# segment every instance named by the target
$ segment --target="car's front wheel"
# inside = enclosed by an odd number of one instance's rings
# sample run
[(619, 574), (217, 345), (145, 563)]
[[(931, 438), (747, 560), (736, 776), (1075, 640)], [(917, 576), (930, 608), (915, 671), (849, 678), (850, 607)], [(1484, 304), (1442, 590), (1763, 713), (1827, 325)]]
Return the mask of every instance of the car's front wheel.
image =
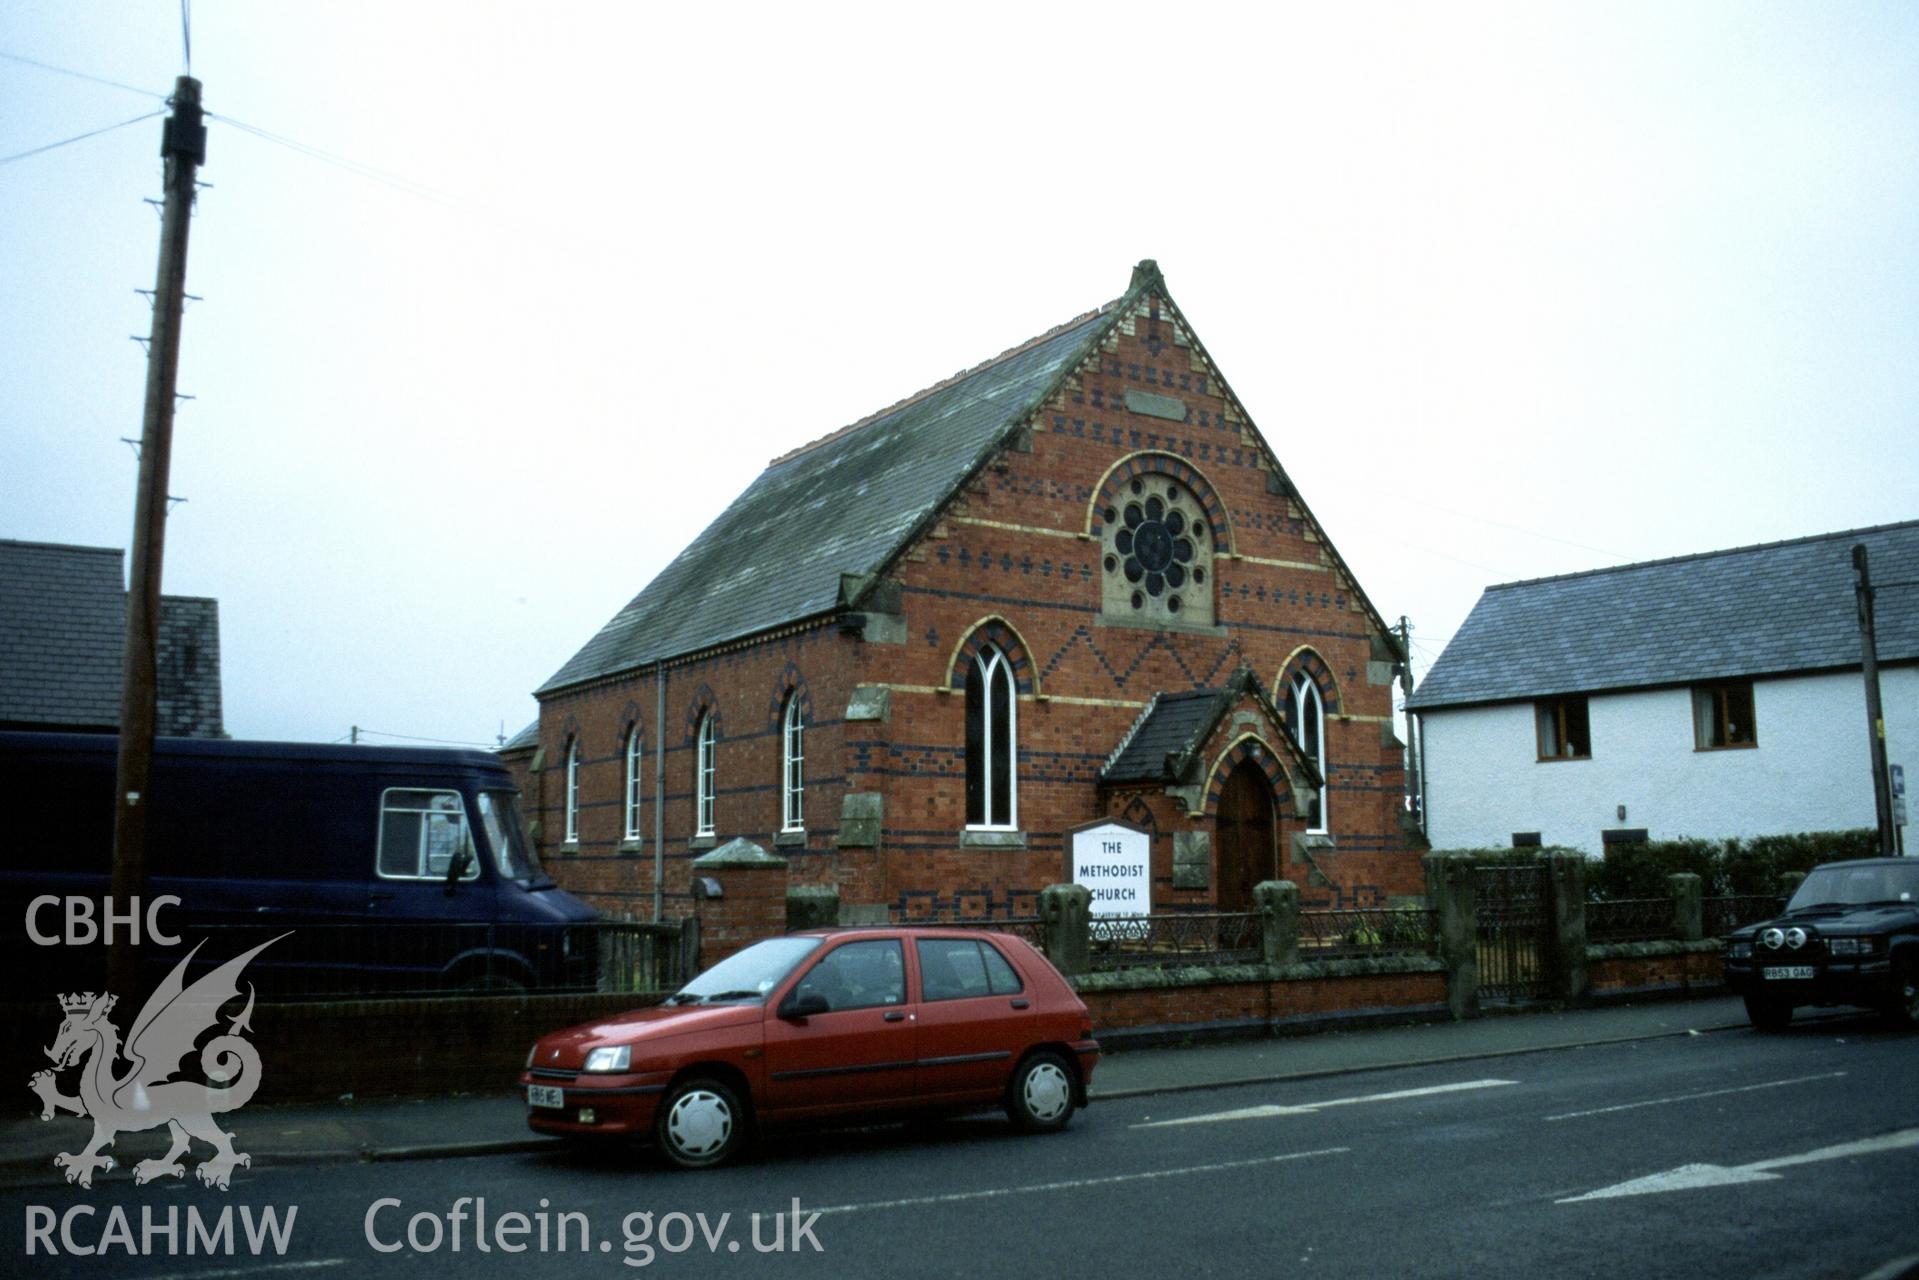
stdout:
[(1024, 1131), (1035, 1133), (1056, 1131), (1068, 1125), (1075, 1108), (1075, 1087), (1071, 1068), (1063, 1057), (1052, 1051), (1040, 1051), (1022, 1060), (1009, 1085), (1006, 1110), (1013, 1123)]
[(1886, 1016), (1896, 1027), (1909, 1028), (1919, 1026), (1919, 964), (1907, 959), (1894, 973), (1892, 994), (1885, 1007)]
[(744, 1138), (746, 1115), (740, 1099), (728, 1084), (710, 1077), (695, 1077), (678, 1084), (665, 1096), (655, 1121), (655, 1136), (659, 1149), (671, 1163), (687, 1169), (707, 1168), (721, 1164), (736, 1154)]
[(1784, 1030), (1790, 1023), (1793, 1012), (1793, 1005), (1774, 997), (1755, 995), (1745, 995), (1744, 1002), (1750, 1022), (1757, 1029), (1763, 1032), (1774, 1032)]

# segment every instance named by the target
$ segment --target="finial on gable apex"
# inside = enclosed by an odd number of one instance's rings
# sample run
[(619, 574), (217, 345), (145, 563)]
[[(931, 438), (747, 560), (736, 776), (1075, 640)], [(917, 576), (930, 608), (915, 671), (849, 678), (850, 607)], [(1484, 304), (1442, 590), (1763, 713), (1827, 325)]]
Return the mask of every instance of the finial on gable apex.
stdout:
[(1148, 258), (1142, 260), (1134, 267), (1128, 292), (1139, 290), (1143, 287), (1156, 287), (1164, 291), (1165, 282), (1156, 260)]

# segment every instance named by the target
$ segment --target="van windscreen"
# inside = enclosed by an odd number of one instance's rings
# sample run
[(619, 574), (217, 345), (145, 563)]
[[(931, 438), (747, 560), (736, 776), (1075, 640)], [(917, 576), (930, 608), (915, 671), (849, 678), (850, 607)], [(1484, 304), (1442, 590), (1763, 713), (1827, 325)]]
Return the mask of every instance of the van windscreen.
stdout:
[(545, 874), (537, 856), (526, 842), (516, 793), (503, 791), (481, 791), (478, 797), (478, 809), (501, 876), (508, 879), (529, 880), (540, 878)]

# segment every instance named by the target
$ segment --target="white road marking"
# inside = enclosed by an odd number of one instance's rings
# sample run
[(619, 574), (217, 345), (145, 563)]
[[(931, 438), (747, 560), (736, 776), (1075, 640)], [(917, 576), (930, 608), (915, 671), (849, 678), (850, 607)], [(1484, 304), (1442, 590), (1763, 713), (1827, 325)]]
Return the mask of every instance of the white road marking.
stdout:
[(1873, 1138), (1835, 1145), (1796, 1155), (1781, 1157), (1730, 1167), (1707, 1164), (1692, 1164), (1558, 1201), (1563, 1204), (1594, 1200), (1685, 1190), (1703, 1187), (1733, 1185), (1778, 1180), (1779, 1176), (1771, 1170), (1919, 1146), (1919, 1128), (1912, 1128)]
[(1399, 1100), (1513, 1085), (1519, 1082), (1499, 1079), (1485, 1079), (1473, 1081), (1337, 1099), (1291, 1106), (1272, 1104), (1154, 1122), (1149, 1121), (1128, 1126), (1134, 1129), (1313, 1114), (1325, 1108), (1375, 1102)]
[(323, 1259), (267, 1264), (258, 1266), (172, 1273), (161, 1275), (136, 1277), (136, 1280), (208, 1280), (212, 1278), (260, 1275), (271, 1273), (328, 1268), (346, 1264), (346, 1258)]
[(1544, 1117), (1548, 1122), (1601, 1115), (1647, 1107), (1761, 1090), (1808, 1082), (1841, 1078), (1848, 1074), (1841, 1071), (1674, 1096)]
[(1250, 1168), (1322, 1156), (1350, 1153), (1349, 1147), (1333, 1147), (1257, 1158), (1178, 1168), (955, 1193), (872, 1202), (859, 1202), (806, 1211), (818, 1215), (844, 1214), (872, 1210), (947, 1204), (1036, 1193), (1071, 1190)]

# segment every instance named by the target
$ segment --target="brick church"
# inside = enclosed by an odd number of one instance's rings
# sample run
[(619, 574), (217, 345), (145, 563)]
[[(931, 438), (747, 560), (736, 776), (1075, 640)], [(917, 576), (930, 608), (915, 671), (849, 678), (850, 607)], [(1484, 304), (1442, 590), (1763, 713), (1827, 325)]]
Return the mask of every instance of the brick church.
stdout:
[(1402, 652), (1147, 260), (1121, 298), (774, 461), (726, 511), (536, 691), (540, 718), (516, 742), (538, 845), (555, 879), (611, 914), (650, 915), (658, 886), (666, 917), (689, 914), (693, 860), (740, 839), (787, 860), (791, 883), (835, 885), (850, 919), (1032, 916), (1042, 887), (1070, 877), (1069, 833), (1112, 817), (1149, 833), (1154, 910), (1247, 910), (1257, 881), (1293, 879), (1310, 905), (1365, 905), (1423, 890), (1419, 858), (1403, 830), (1402, 748), (1393, 731), (1391, 687)]

